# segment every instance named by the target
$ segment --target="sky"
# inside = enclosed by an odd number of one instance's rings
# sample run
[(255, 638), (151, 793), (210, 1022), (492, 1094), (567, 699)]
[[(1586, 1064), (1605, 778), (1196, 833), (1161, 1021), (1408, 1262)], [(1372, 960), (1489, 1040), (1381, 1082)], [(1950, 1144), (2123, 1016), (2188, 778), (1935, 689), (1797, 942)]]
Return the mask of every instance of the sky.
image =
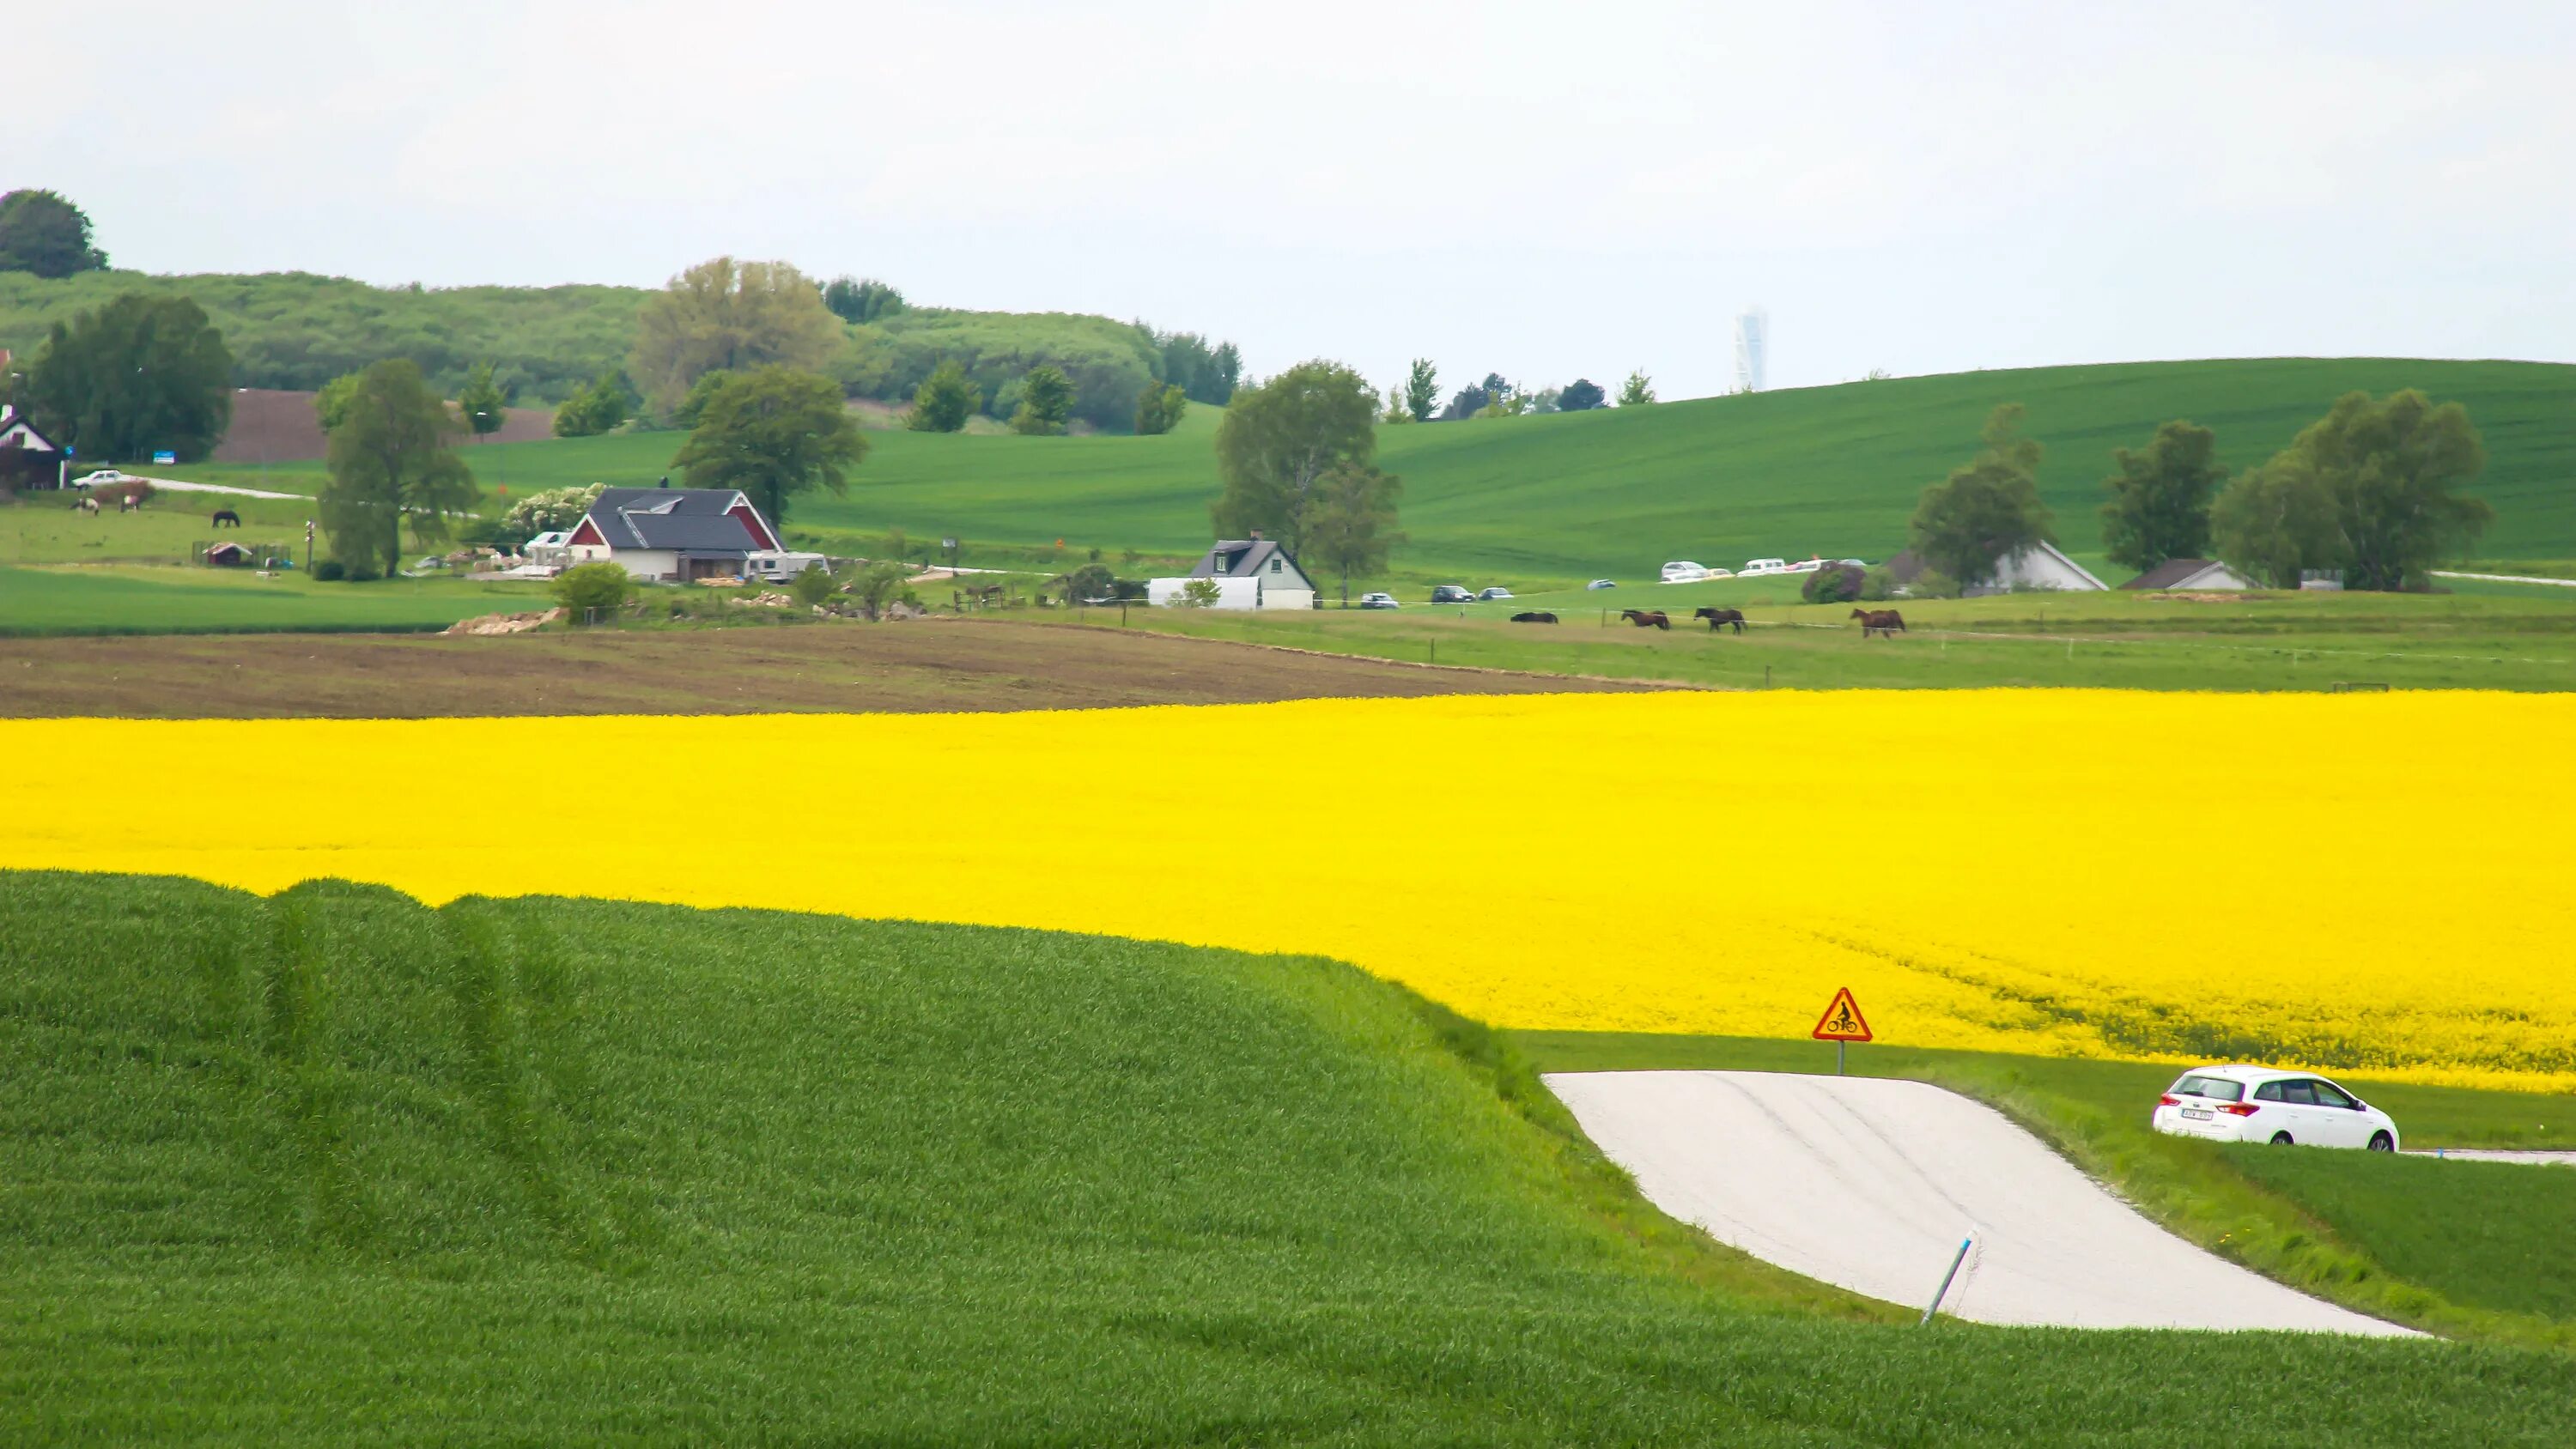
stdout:
[(15, 105), (0, 130), (0, 187), (50, 186), (86, 207), (115, 265), (154, 272), (307, 270), (394, 284), (653, 284), (720, 252), (890, 280), (918, 305), (1098, 312), (1237, 341), (1255, 373), (1329, 356), (1387, 384), (1427, 356), (1450, 389), (1492, 371), (1532, 387), (1646, 370), (1667, 399), (1733, 386), (1732, 319), (1751, 305), (1770, 315), (1769, 385), (2075, 362), (2277, 354), (2576, 358), (2576, 3), (1881, 4), (1873, 3), (1146, 3), (445, 3), (435, 6), (89, 0), (12, 19), (12, 73), (52, 66), (74, 80), (55, 106)]

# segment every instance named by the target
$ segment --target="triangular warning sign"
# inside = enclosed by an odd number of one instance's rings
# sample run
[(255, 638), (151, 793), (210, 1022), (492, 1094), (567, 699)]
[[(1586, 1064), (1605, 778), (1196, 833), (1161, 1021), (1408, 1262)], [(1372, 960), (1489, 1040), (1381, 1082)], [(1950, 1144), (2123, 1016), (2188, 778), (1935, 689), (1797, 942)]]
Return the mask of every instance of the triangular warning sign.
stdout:
[(1825, 1040), (1869, 1042), (1874, 1038), (1849, 987), (1840, 988), (1812, 1033), (1814, 1039)]

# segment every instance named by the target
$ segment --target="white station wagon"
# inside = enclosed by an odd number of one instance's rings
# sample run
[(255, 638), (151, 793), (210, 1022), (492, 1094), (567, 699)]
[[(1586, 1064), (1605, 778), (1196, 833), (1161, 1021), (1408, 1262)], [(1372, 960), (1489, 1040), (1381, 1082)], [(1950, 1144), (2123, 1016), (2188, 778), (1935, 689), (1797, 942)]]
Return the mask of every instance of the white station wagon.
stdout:
[(2338, 1085), (2319, 1076), (2247, 1065), (2222, 1065), (2194, 1069), (2182, 1076), (2161, 1095), (2151, 1121), (2157, 1132), (2227, 1141), (2258, 1142), (2395, 1151), (2400, 1141), (2394, 1120)]

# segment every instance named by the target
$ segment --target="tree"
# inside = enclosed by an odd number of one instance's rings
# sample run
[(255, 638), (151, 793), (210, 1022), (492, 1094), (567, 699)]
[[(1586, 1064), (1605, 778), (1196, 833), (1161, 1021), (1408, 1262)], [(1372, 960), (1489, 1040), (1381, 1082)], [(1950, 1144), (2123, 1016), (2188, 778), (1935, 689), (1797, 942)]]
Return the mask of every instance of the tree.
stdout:
[(884, 608), (905, 594), (910, 576), (909, 566), (895, 560), (879, 560), (866, 565), (851, 582), (848, 590), (860, 605), (865, 616), (872, 622), (879, 619)]
[(623, 605), (634, 591), (634, 578), (622, 565), (608, 561), (593, 561), (572, 566), (556, 576), (549, 585), (552, 594), (575, 624), (588, 624), (597, 615), (612, 612)]
[(952, 358), (941, 362), (917, 388), (906, 421), (911, 430), (950, 433), (960, 431), (982, 404), (981, 390), (969, 379), (963, 365)]
[(718, 370), (702, 374), (691, 386), (684, 398), (672, 411), (670, 420), (674, 426), (693, 430), (702, 418), (706, 404), (723, 385), (737, 375), (729, 370)]
[(1073, 402), (1073, 386), (1065, 372), (1051, 364), (1042, 364), (1029, 370), (1023, 378), (1020, 402), (1010, 422), (1013, 432), (1025, 435), (1051, 435), (1063, 433)]
[(2143, 573), (2171, 559), (2205, 557), (2210, 543), (2210, 502), (2228, 474), (2214, 463), (2214, 431), (2178, 419), (2159, 426), (2143, 454), (2124, 448), (2114, 451), (2118, 472), (2102, 481), (2107, 497), (2100, 510), (2106, 551), (2113, 560)]
[(1140, 336), (1161, 355), (1161, 381), (1181, 387), (1186, 399), (1214, 406), (1225, 405), (1241, 382), (1240, 352), (1230, 342), (1211, 348), (1206, 337), (1198, 333), (1160, 331), (1140, 320), (1133, 325)]
[(2483, 442), (2461, 404), (2436, 404), (2411, 388), (2377, 401), (2358, 391), (2339, 398), (2325, 417), (2303, 430), (2287, 449), (2223, 493), (2213, 521), (2230, 560), (2263, 570), (2278, 587), (2294, 587), (2301, 569), (2343, 568), (2347, 588), (2399, 590), (2454, 548), (2472, 542), (2495, 516), (2486, 501), (2454, 492), (2476, 479), (2487, 460)]
[(1374, 458), (1376, 393), (1357, 372), (1340, 364), (1318, 360), (1296, 365), (1261, 386), (1238, 393), (1217, 431), (1216, 452), (1223, 493), (1210, 509), (1219, 536), (1242, 537), (1257, 527), (1298, 555), (1302, 550), (1307, 519), (1319, 482), (1336, 467), (1366, 465)]
[(555, 435), (563, 437), (596, 436), (610, 431), (626, 421), (630, 413), (629, 392), (622, 377), (612, 370), (601, 374), (587, 387), (576, 393), (557, 408), (552, 426)]
[(1399, 426), (1412, 424), (1418, 421), (1410, 410), (1403, 389), (1399, 387), (1391, 387), (1387, 390), (1385, 407), (1379, 418), (1383, 424)]
[(1430, 420), (1438, 407), (1437, 371), (1431, 360), (1418, 358), (1412, 362), (1404, 388), (1404, 403), (1412, 418), (1418, 422)]
[(83, 271), (107, 268), (107, 256), (92, 244), (91, 221), (82, 209), (51, 190), (19, 189), (0, 196), (0, 272), (27, 272), (43, 278), (58, 279)]
[(486, 361), (473, 365), (457, 400), (459, 411), (470, 432), (479, 439), (501, 429), (507, 422), (508, 392), (495, 382), (493, 362)]
[(2043, 541), (2054, 542), (2051, 513), (2038, 498), (2035, 473), (2043, 452), (2040, 444), (2019, 434), (2024, 407), (2008, 403), (1993, 410), (1981, 434), (1986, 446), (1971, 463), (1952, 472), (1944, 482), (1926, 486), (1910, 525), (1912, 548), (1927, 564), (1965, 585), (1991, 578), (2001, 559)]
[(605, 485), (597, 484), (543, 491), (523, 497), (509, 508), (492, 536), (495, 543), (515, 549), (540, 533), (571, 530), (599, 497)]
[(826, 309), (845, 322), (853, 324), (872, 323), (881, 317), (904, 311), (906, 304), (902, 293), (892, 286), (876, 279), (857, 279), (844, 275), (823, 286), (820, 294)]
[(1116, 581), (1113, 572), (1100, 562), (1087, 562), (1079, 567), (1052, 580), (1068, 607), (1092, 599), (1106, 599), (1114, 597)]
[(1558, 393), (1557, 406), (1560, 411), (1573, 412), (1602, 408), (1606, 405), (1607, 395), (1601, 387), (1584, 378), (1579, 378)]
[(1213, 607), (1222, 600), (1222, 590), (1213, 578), (1189, 578), (1170, 597), (1169, 606), (1194, 609)]
[(364, 571), (394, 572), (401, 559), (400, 525), (407, 515), (420, 542), (433, 543), (448, 537), (448, 517), (466, 512), (478, 495), (470, 470), (450, 446), (461, 426), (412, 360), (399, 358), (378, 362), (356, 375), (338, 425), (327, 438), (327, 477), (318, 499), (321, 522), (330, 535), (332, 554), (356, 575)]
[(1809, 603), (1838, 603), (1849, 602), (1862, 597), (1869, 581), (1867, 568), (1847, 563), (1826, 563), (1805, 577), (1801, 587), (1802, 598)]
[(814, 284), (793, 266), (783, 262), (742, 262), (723, 255), (688, 269), (643, 302), (628, 366), (657, 415), (674, 409), (697, 378), (707, 372), (779, 365), (810, 371), (822, 367), (845, 337)]
[(1340, 575), (1343, 603), (1347, 606), (1351, 574), (1367, 576), (1384, 568), (1390, 548), (1407, 540), (1397, 528), (1401, 479), (1365, 464), (1347, 464), (1330, 471), (1323, 480), (1307, 533), (1307, 556), (1319, 567)]
[(351, 372), (334, 378), (324, 384), (316, 393), (314, 404), (317, 422), (326, 434), (338, 427), (358, 383), (359, 373)]
[(732, 378), (709, 399), (696, 429), (671, 464), (686, 470), (689, 487), (740, 488), (755, 500), (773, 526), (783, 526), (790, 498), (819, 484), (837, 495), (846, 493), (849, 474), (862, 460), (869, 445), (850, 417), (837, 384), (825, 377), (774, 364)]
[(1481, 383), (1461, 389), (1438, 415), (1442, 420), (1458, 420), (1479, 416), (1498, 399), (1507, 396), (1512, 386), (1497, 373), (1488, 373)]
[(1184, 414), (1188, 404), (1185, 390), (1176, 383), (1148, 386), (1140, 396), (1134, 430), (1140, 435), (1161, 435), (1170, 432)]
[(828, 600), (835, 590), (836, 584), (829, 569), (818, 563), (810, 563), (791, 580), (790, 588), (794, 597), (809, 608), (819, 606)]
[(1652, 387), (1652, 380), (1642, 369), (1633, 370), (1624, 383), (1618, 396), (1618, 404), (1623, 407), (1653, 404), (1657, 399)]
[(28, 378), (25, 401), (39, 428), (59, 444), (76, 447), (84, 459), (134, 459), (165, 448), (186, 462), (203, 458), (223, 436), (231, 420), (233, 357), (203, 311), (191, 297), (122, 293), (102, 307), (53, 323)]

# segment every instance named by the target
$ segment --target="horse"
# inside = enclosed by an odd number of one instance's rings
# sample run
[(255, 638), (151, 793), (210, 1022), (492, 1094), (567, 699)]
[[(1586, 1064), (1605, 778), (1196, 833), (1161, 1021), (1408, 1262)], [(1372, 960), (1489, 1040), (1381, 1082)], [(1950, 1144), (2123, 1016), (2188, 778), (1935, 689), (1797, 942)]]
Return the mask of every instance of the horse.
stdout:
[(211, 516), (211, 526), (219, 528), (228, 524), (238, 529), (243, 523), (237, 512), (229, 508), (222, 508), (214, 511)]
[(1863, 638), (1867, 638), (1873, 631), (1884, 637), (1892, 637), (1894, 632), (1904, 631), (1906, 626), (1899, 612), (1893, 609), (1879, 610), (1866, 610), (1854, 609), (1849, 617), (1862, 621)]
[(1742, 634), (1746, 626), (1745, 618), (1740, 610), (1732, 608), (1720, 608), (1703, 606), (1695, 610), (1694, 617), (1707, 620), (1712, 633), (1723, 627), (1731, 626), (1735, 633)]
[(141, 508), (141, 502), (131, 492), (123, 492), (118, 495), (119, 511), (121, 515)]
[(97, 516), (101, 510), (101, 505), (95, 498), (83, 496), (74, 505), (76, 510), (88, 516)]
[(1663, 610), (1645, 611), (1633, 609), (1621, 610), (1621, 618), (1641, 628), (1651, 627), (1660, 630), (1667, 630), (1671, 627), (1668, 615)]
[(1555, 624), (1559, 622), (1558, 618), (1554, 613), (1545, 611), (1527, 611), (1512, 615), (1510, 621), (1517, 623), (1532, 623)]

